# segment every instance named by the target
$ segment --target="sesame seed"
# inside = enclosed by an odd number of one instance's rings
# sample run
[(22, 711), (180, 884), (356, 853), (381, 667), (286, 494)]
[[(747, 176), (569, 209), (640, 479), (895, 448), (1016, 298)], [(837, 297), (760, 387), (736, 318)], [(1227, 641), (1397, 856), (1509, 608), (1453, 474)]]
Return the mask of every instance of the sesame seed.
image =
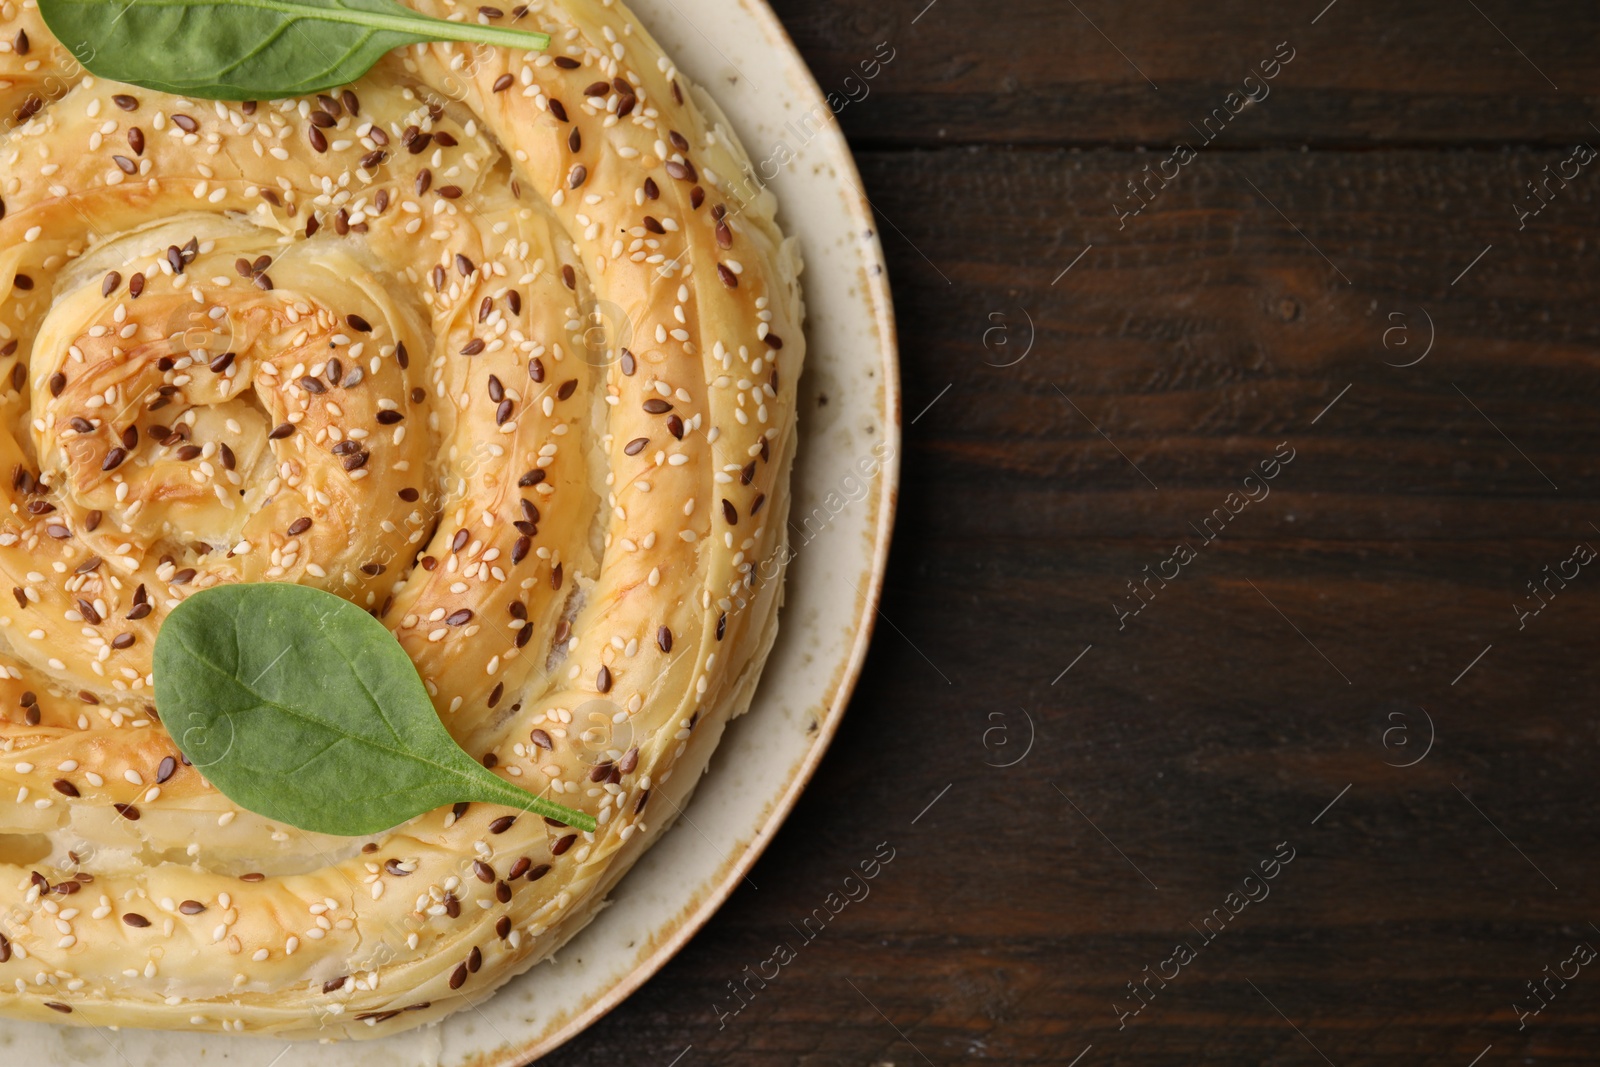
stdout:
[[(663, 99), (662, 82), (685, 97), (665, 59), (648, 79), (635, 72), (640, 40), (600, 23), (604, 42), (574, 33), (554, 45), (564, 55), (515, 55), (477, 84), (500, 95), (493, 129), (467, 108), (402, 90), (406, 103), (363, 117), (354, 91), (339, 88), (293, 101), (217, 103), (155, 97), (146, 113), (140, 88), (89, 98), (85, 166), (132, 195), (159, 184), (243, 217), (255, 211), (287, 233), (273, 254), (314, 236), (430, 242), (432, 261), (396, 274), (385, 298), (418, 305), (397, 318), (367, 297), (332, 305), (273, 286), (270, 257), (252, 249), (228, 266), (225, 236), (155, 247), (100, 270), (107, 323), (84, 330), (96, 342), (63, 343), (58, 370), (41, 366), (30, 378), (26, 354), (0, 373), (12, 375), (13, 395), (49, 388), (35, 433), (58, 434), (77, 465), (100, 463), (103, 513), (65, 507), (58, 491), (59, 463), (37, 471), (14, 465), (14, 540), (53, 577), (13, 576), (17, 618), (42, 646), (69, 647), (76, 629), (83, 662), (49, 660), (58, 677), (84, 676), (77, 706), (69, 686), (52, 698), (53, 725), (160, 725), (149, 697), (146, 655), (158, 615), (232, 566), (261, 567), (263, 580), (293, 580), (300, 570), (345, 593), (411, 643), (438, 640), (437, 663), (419, 655), (422, 680), (461, 725), (522, 723), (526, 745), (493, 729), (471, 748), (483, 766), (521, 780), (542, 772), (547, 795), (586, 805), (625, 842), (637, 830), (654, 774), (668, 773), (673, 751), (655, 746), (642, 764), (639, 746), (621, 740), (596, 763), (579, 757), (580, 712), (522, 705), (525, 668), (561, 670), (569, 687), (608, 694), (626, 680), (617, 719), (653, 738), (662, 725), (683, 740), (694, 723), (645, 705), (646, 674), (621, 678), (649, 637), (648, 615), (582, 639), (563, 612), (619, 558), (662, 600), (654, 642), (669, 659), (688, 612), (712, 611), (719, 640), (754, 588), (751, 561), (771, 551), (773, 535), (755, 520), (766, 496), (748, 492), (769, 442), (781, 452), (790, 445), (774, 364), (782, 343), (766, 327), (788, 321), (794, 300), (785, 288), (767, 311), (773, 250), (746, 231), (723, 178), (696, 170), (722, 138), (699, 117)], [(519, 836), (488, 843), (518, 823), (514, 804), (454, 832), (473, 869), (404, 854), (399, 837), (381, 837), (360, 849), (371, 898), (395, 900), (398, 880), (419, 872), (417, 914), (473, 922), (489, 908), (505, 951), (479, 936), (445, 956), (450, 988), (459, 989), (487, 964), (492, 978), (543, 934), (550, 915), (574, 904), (565, 875), (541, 893), (523, 886), (549, 876), (553, 858), (574, 852), (577, 864), (599, 862), (607, 845), (565, 827), (533, 845)], [(196, 915), (196, 941), (251, 959), (234, 979), (243, 1004), (258, 980), (276, 981), (279, 958), (372, 921), (364, 899), (314, 904), (312, 924), (262, 941), (247, 935), (258, 916), (213, 887), (214, 901), (118, 898), (108, 893), (93, 918), (135, 930), (172, 928)], [(163, 742), (91, 770), (59, 770), (52, 790), (97, 809), (143, 826), (140, 805), (149, 807), (188, 761)], [(174, 533), (150, 576), (134, 566), (138, 532), (164, 497), (161, 483), (231, 507), (276, 502), (265, 533)], [(574, 558), (566, 496), (574, 483), (589, 493), (583, 458), (593, 442), (631, 459), (596, 494), (609, 515), (602, 572), (576, 562), (574, 590), (564, 592), (564, 557)], [(165, 330), (178, 345), (149, 359), (155, 381), (148, 388), (102, 384), (92, 364), (146, 344), (151, 327), (126, 303), (143, 297), (151, 264), (162, 321), (190, 295), (211, 320), (181, 310)], [(630, 270), (652, 285), (651, 270), (668, 285), (657, 307), (671, 311), (625, 339), (646, 345), (638, 355), (590, 327), (589, 303), (605, 302)], [(534, 135), (540, 108), (568, 130), (542, 146), (556, 152), (550, 167), (530, 169), (551, 187), (542, 190), (575, 242), (516, 221), (537, 218), (519, 180), (494, 163), (503, 152), (513, 170), (525, 170), (537, 143), (496, 145), (502, 125)], [(278, 363), (263, 354), (251, 330), (236, 343), (226, 339), (239, 298), (282, 316), (285, 349), (301, 352)], [(190, 411), (197, 404), (232, 404), (252, 388), (281, 421), (265, 424), (269, 448), (247, 418)], [(338, 1000), (376, 997), (378, 974), (324, 972), (310, 987)], [(412, 320), (451, 324), (438, 347), (430, 334), (413, 376), (408, 345), (393, 333)], [(55, 262), (23, 259), (11, 271), (18, 292), (50, 291)], [(544, 23), (546, 13), (470, 3), (459, 10), (470, 21)], [(345, 1021), (381, 1022), (429, 1006), (403, 996)], [(36, 888), (51, 905), (94, 885), (87, 872)], [(701, 697), (726, 680), (710, 654), (689, 667)], [(225, 1005), (196, 1017), (198, 1026), (244, 1029), (247, 1021)], [(372, 530), (350, 529), (341, 518), (351, 501), (373, 503)], [(417, 49), (398, 58), (422, 71), (460, 52)], [(266, 156), (304, 171), (299, 180), (250, 185), (275, 171)], [(697, 237), (680, 204), (704, 207), (709, 189), (711, 218)], [(39, 724), (38, 696), (26, 693), (11, 715)], [(412, 952), (431, 952), (432, 934), (426, 921), (407, 939)], [(488, 680), (488, 691), (453, 683), (457, 666)], [(463, 461), (461, 491), (434, 466)], [(616, 180), (628, 199), (613, 201), (592, 179)], [(695, 373), (703, 355), (709, 393), (703, 410)], [(697, 465), (704, 476), (680, 483), (672, 468)], [(54, 556), (31, 543), (41, 536), (64, 542)], [(29, 99), (14, 121), (55, 104)], [(583, 88), (574, 116), (552, 92), (571, 96)], [(515, 915), (506, 913), (517, 888), (530, 898)], [(704, 305), (711, 268), (724, 286)], [(55, 996), (77, 995), (83, 982), (62, 981)], [(470, 813), (462, 802), (446, 816), (447, 827)], [(0, 337), (0, 358), (15, 355), (18, 343)], [(94, 944), (87, 932), (63, 929), (60, 936)], [(614, 422), (591, 428), (591, 406)], [(198, 768), (185, 790), (208, 788)], [(156, 961), (139, 961), (147, 979), (156, 980)], [(699, 553), (711, 569), (679, 566)], [(0, 936), (0, 963), (11, 957), (11, 945)], [(125, 113), (110, 120), (96, 98)], [(217, 825), (229, 825), (240, 812), (226, 809)], [(251, 152), (267, 166), (251, 171)], [(140, 788), (122, 790), (117, 774)], [(188, 160), (174, 172), (174, 151)]]

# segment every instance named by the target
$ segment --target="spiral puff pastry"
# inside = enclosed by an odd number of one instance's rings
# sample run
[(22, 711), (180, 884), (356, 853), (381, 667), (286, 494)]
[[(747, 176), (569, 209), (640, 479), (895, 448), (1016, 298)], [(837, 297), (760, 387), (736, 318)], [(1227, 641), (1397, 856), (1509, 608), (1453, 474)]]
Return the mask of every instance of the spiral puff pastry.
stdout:
[[(776, 227), (770, 195), (739, 203), (726, 191), (749, 162), (711, 103), (696, 94), (622, 5), (574, 0), (505, 10), (501, 23), (551, 34), (548, 53), (421, 45), (393, 54), (350, 89), (313, 98), (237, 105), (176, 98), (87, 76), (25, 3), (0, 5), (0, 106), (18, 117), (0, 139), (0, 746), (0, 1011), (34, 1020), (327, 1038), (379, 1036), (443, 1017), (547, 956), (591, 918), (609, 889), (675, 816), (731, 716), (745, 709), (774, 632), (786, 513), (802, 343), (798, 256)], [(373, 839), (322, 838), (239, 810), (181, 758), (152, 705), (151, 650), (163, 617), (186, 596), (219, 583), (293, 581), (329, 589), (375, 612), (412, 657), (444, 723), (467, 751), (521, 786), (596, 816), (593, 835), (481, 803), (432, 812)], [(417, 4), (437, 17), (495, 17), (484, 7)]]

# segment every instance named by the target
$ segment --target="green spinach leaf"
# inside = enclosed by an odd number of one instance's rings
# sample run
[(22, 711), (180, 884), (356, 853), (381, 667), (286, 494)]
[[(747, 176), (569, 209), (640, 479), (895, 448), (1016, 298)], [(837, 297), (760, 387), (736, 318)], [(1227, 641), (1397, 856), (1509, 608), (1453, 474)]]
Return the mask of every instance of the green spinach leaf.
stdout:
[(548, 47), (548, 34), (430, 18), (391, 0), (38, 0), (40, 11), (53, 34), (95, 75), (174, 94), (221, 100), (277, 99), (322, 91), (356, 81), (391, 49), (425, 41), (458, 41), (536, 50)]
[(174, 609), (159, 630), (154, 655), (155, 696), (161, 719), (183, 753), (228, 799), (253, 812), (307, 830), (353, 837), (377, 833), (429, 810), (463, 801), (487, 802), (550, 817), (582, 830), (594, 831), (595, 819), (530, 794), (484, 768), (459, 747), (441, 723), (412, 662), (390, 632), (368, 613), (331, 593), (290, 583), (224, 585), (194, 594)]

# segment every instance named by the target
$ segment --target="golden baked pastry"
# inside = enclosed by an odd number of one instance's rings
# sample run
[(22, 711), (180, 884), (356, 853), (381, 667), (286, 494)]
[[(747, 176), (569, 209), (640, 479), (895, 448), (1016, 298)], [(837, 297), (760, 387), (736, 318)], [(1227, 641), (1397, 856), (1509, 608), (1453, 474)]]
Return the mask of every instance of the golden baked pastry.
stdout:
[[(776, 227), (770, 193), (739, 203), (729, 188), (749, 162), (726, 124), (619, 3), (570, 0), (507, 10), (504, 23), (553, 35), (548, 53), (422, 44), (392, 54), (347, 91), (244, 105), (177, 98), (88, 76), (53, 39), (30, 4), (0, 6), (0, 108), (18, 115), (0, 140), (0, 472), (8, 510), (0, 524), (0, 821), (0, 1012), (50, 1022), (330, 1038), (379, 1036), (445, 1016), (547, 956), (592, 917), (609, 889), (677, 814), (730, 717), (745, 709), (775, 631), (802, 344), (798, 254)], [(477, 803), (433, 812), (369, 840), (312, 835), (240, 810), (183, 760), (152, 707), (151, 649), (164, 616), (186, 596), (222, 582), (314, 584), (371, 609), (398, 637), (457, 742), (513, 782), (598, 819), (593, 835)], [(439, 17), (479, 8), (416, 2)]]

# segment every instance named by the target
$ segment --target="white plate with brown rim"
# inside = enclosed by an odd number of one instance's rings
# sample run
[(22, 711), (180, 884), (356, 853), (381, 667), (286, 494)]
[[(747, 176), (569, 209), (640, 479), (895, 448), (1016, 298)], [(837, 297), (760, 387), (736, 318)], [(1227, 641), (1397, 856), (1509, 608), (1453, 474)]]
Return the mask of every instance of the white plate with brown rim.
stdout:
[(437, 1025), (374, 1041), (294, 1045), (268, 1038), (61, 1027), (0, 1020), (0, 1063), (80, 1064), (89, 1067), (166, 1067), (173, 1063), (224, 1063), (244, 1067), (515, 1067), (543, 1055), (596, 1021), (647, 980), (707, 921), (754, 863), (802, 791), (834, 733), (864, 658), (881, 586), (898, 484), (901, 402), (892, 307), (874, 220), (850, 154), (826, 100), (775, 16), (762, 0), (636, 0), (630, 6), (671, 57), (725, 111), (765, 183), (778, 195), (781, 226), (802, 243), (809, 346), (800, 398), (800, 431), (790, 523), (792, 549), (779, 634), (749, 712), (730, 725), (680, 824), (661, 839), (612, 892), (609, 905), (561, 951), (485, 1000)]

